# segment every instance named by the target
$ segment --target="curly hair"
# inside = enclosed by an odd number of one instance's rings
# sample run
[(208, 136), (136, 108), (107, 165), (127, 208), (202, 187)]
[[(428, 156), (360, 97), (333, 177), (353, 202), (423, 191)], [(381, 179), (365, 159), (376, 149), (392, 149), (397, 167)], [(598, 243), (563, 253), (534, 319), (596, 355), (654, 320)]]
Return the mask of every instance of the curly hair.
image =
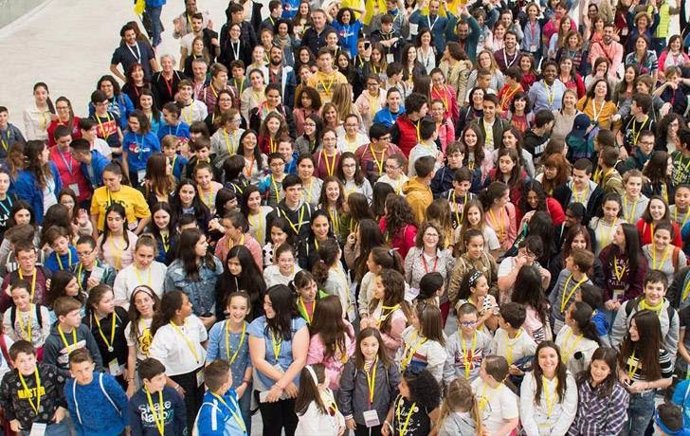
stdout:
[(417, 403), (420, 406), (427, 410), (432, 410), (439, 406), (441, 397), (441, 390), (440, 386), (434, 377), (428, 370), (424, 369), (420, 371), (413, 367), (406, 369), (403, 377), (408, 386), (410, 394), (410, 401)]
[(385, 217), (386, 219), (386, 239), (391, 240), (406, 228), (407, 225), (417, 225), (413, 212), (409, 204), (405, 198), (391, 193), (386, 200), (386, 209), (387, 213)]

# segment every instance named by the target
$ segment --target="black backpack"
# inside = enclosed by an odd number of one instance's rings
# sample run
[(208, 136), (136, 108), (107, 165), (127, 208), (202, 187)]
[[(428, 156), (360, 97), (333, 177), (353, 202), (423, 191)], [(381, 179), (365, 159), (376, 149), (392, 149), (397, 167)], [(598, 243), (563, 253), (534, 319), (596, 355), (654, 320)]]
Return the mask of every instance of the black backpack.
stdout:
[[(16, 317), (17, 307), (13, 304), (10, 310), (10, 316), (11, 324), (14, 329), (14, 325), (16, 321)], [(38, 304), (35, 305), (36, 316), (38, 324), (42, 327), (42, 318), (41, 309), (40, 311), (41, 306)]]

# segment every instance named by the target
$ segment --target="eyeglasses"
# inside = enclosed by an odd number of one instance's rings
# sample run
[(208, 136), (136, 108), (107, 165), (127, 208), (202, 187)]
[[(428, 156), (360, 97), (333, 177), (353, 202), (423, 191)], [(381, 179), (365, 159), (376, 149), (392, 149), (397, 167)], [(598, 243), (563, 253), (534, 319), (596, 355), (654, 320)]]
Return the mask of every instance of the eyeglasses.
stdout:
[(438, 238), (439, 236), (439, 234), (435, 233), (425, 233), (424, 236), (427, 237)]
[(476, 325), (476, 322), (474, 321), (471, 321), (467, 322), (459, 322), (458, 324), (464, 327), (472, 327)]
[(94, 253), (94, 250), (90, 250), (92, 251), (85, 251), (77, 252), (78, 256), (80, 257), (84, 257), (89, 256)]

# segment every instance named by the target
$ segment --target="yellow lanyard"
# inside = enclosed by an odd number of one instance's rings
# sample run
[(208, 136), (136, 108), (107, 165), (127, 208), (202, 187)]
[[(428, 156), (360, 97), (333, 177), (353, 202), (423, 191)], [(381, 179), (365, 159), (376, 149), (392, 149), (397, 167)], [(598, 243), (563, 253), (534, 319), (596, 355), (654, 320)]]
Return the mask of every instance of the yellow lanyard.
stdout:
[(370, 371), (365, 371), (369, 393), (369, 405), (373, 404), (375, 392), (376, 380), (377, 365), (378, 357), (373, 362)]
[[(30, 304), (29, 306), (27, 326), (26, 330), (27, 334), (26, 338), (25, 338), (28, 342), (32, 342), (32, 314), (34, 310), (35, 306), (34, 304)], [(24, 328), (22, 317), (22, 313), (18, 313), (18, 319), (20, 327), (20, 330), (23, 334)]]
[(289, 222), (288, 223), (296, 235), (298, 236), (300, 232), (302, 225), (304, 216), (304, 212), (305, 208), (304, 205), (302, 205), (298, 219), (298, 221), (297, 225), (294, 224), (287, 215), (288, 214), (284, 214), (285, 219)]
[[(466, 379), (469, 380), (474, 353), (476, 347), (477, 339), (477, 333), (475, 332), (472, 339), (471, 348), (469, 349), (466, 348), (466, 344), (463, 335), (460, 336), (461, 349), (463, 356), (464, 370)], [(472, 356), (469, 356), (471, 352)]]
[(656, 257), (656, 247), (654, 243), (652, 243), (652, 247), (650, 249), (652, 260), (652, 269), (654, 270), (663, 268), (665, 262), (672, 248), (673, 247), (667, 246), (666, 248), (662, 254), (662, 257), (660, 262), (657, 266)]
[(34, 411), (37, 416), (39, 414), (41, 398), (41, 389), (39, 372), (37, 366), (34, 371), (36, 383), (35, 394), (36, 392), (36, 403), (33, 402), (31, 392), (26, 383), (22, 374), (18, 370), (18, 374), (27, 399), (31, 407)]
[(333, 75), (333, 76), (329, 82), (329, 84), (330, 85), (326, 86), (326, 82), (322, 81), (324, 80), (319, 79), (319, 84), (320, 82), (322, 86), (326, 95), (331, 95), (331, 88), (332, 88), (335, 81), (335, 75)]
[(578, 196), (578, 192), (573, 188), (572, 192), (576, 203), (580, 203), (584, 205), (586, 205), (586, 199), (589, 192), (589, 188), (584, 189), (579, 192), (579, 193), (583, 195), (580, 197)]
[(378, 159), (376, 154), (373, 149), (372, 145), (370, 144), (369, 146), (370, 152), (378, 169), (378, 174), (379, 176), (383, 174), (383, 170), (385, 161), (385, 150), (381, 152), (381, 158), (380, 160)]
[(165, 420), (164, 404), (163, 399), (162, 391), (159, 391), (158, 394), (159, 398), (158, 409), (156, 409), (152, 400), (150, 392), (145, 388), (144, 389), (147, 395), (148, 404), (149, 404), (152, 416), (154, 420), (156, 426), (161, 436), (164, 436)]
[[(583, 338), (583, 335), (574, 336), (572, 329), (568, 329), (564, 338), (563, 344), (561, 347), (561, 359), (564, 364), (567, 364), (575, 352), (579, 344)], [(571, 337), (575, 338), (571, 346), (568, 346), (568, 343)]]
[(277, 363), (281, 351), (282, 343), (282, 337), (280, 337), (277, 341), (273, 330), (270, 331), (271, 336), (272, 348), (274, 356)]
[(627, 369), (627, 374), (632, 383), (632, 381), (639, 368), (639, 360), (637, 360), (635, 356), (635, 352), (634, 350), (632, 354), (630, 357), (627, 362), (629, 367), (628, 371)]
[[(144, 283), (140, 275), (140, 271), (138, 267), (134, 264), (133, 267), (135, 274), (137, 278), (137, 284), (139, 285), (143, 283)], [(149, 266), (148, 271), (148, 278), (146, 282), (146, 284), (150, 287), (152, 287), (152, 277), (151, 266)]]
[(398, 402), (396, 409), (397, 420), (399, 435), (404, 436), (406, 433), (412, 415), (416, 407), (416, 402), (412, 404), (407, 414), (407, 416), (403, 425), (402, 428), (400, 427), (401, 419), (401, 412), (402, 406), (404, 401), (402, 395)]
[(110, 337), (110, 341), (107, 340), (105, 335), (102, 330), (100, 322), (97, 316), (92, 315), (92, 317), (95, 321), (100, 335), (106, 345), (109, 352), (112, 352), (114, 349), (113, 344), (114, 346), (114, 341), (116, 326), (116, 315), (113, 311), (112, 317)]
[(627, 269), (625, 266), (619, 270), (619, 269), (616, 256), (614, 256), (613, 261), (614, 273), (617, 280), (619, 282), (621, 281), (624, 274)]
[[(105, 128), (100, 119), (101, 117), (95, 113), (95, 117), (98, 123), (103, 139), (107, 140), (110, 136), (110, 132), (106, 132)], [(110, 117), (108, 112), (106, 112), (106, 123), (110, 123)]]
[(547, 417), (551, 417), (552, 412), (556, 402), (556, 394), (555, 390), (556, 390), (558, 382), (556, 378), (556, 386), (553, 391), (550, 392), (547, 385), (547, 381), (546, 377), (542, 376), (542, 383), (546, 405), (547, 413)]
[(334, 208), (330, 208), (329, 211), (329, 215), (334, 228), (334, 232), (335, 234), (339, 234), (340, 224), (340, 219), (338, 211)]
[[(56, 258), (59, 266), (59, 270), (64, 271), (65, 269), (62, 264), (61, 260), (61, 256), (56, 252)], [(68, 263), (67, 268), (70, 268), (72, 264), (72, 254), (71, 250), (68, 249)]]
[(196, 360), (198, 364), (202, 363), (199, 354), (196, 349), (194, 345), (185, 333), (171, 320), (170, 324), (175, 331), (184, 339), (189, 349)]
[(337, 156), (337, 152), (333, 155), (332, 164), (333, 165), (329, 165), (329, 158), (327, 154), (322, 149), (321, 153), (321, 157), (323, 157), (325, 164), (327, 176), (333, 176), (334, 174), (336, 163)]
[(421, 137), (420, 126), (421, 122), (419, 121), (415, 124), (417, 137), (417, 142), (418, 144), (421, 143)]
[(479, 405), (480, 416), (483, 416), (483, 412), (489, 404), (489, 399), (486, 395), (487, 385), (483, 384), (481, 392), (477, 399), (478, 407)]
[(252, 225), (255, 229), (256, 241), (263, 241), (265, 240), (263, 232), (263, 217), (260, 211), (255, 218), (254, 222), (252, 222), (252, 216), (250, 213), (248, 217), (250, 225)]
[(161, 232), (161, 240), (165, 253), (167, 254), (170, 248), (169, 239), (169, 233), (167, 232)]
[[(298, 305), (302, 310), (308, 324), (311, 324), (313, 317), (314, 316), (310, 316), (309, 312), (301, 296), (298, 299)], [(314, 300), (314, 304), (313, 307), (315, 311), (315, 308), (316, 302)]]
[[(623, 196), (623, 201), (624, 217), (628, 223), (633, 223), (634, 221), (635, 213), (637, 205), (639, 201), (639, 197), (635, 200), (633, 204), (632, 209), (630, 209), (630, 213), (627, 213), (629, 209), (627, 207), (627, 196)], [(690, 213), (690, 210), (687, 212)], [(687, 220), (687, 215), (686, 218)]]
[(575, 292), (580, 286), (583, 282), (584, 283), (587, 279), (586, 275), (582, 280), (578, 281), (568, 294), (568, 286), (574, 275), (570, 274), (571, 275), (567, 278), (563, 288), (563, 290), (560, 307), (560, 311), (562, 314), (566, 312), (565, 311), (567, 304), (569, 303)]
[(401, 372), (404, 372), (407, 367), (411, 362), (415, 354), (422, 345), (427, 342), (427, 338), (419, 336), (415, 331), (415, 337), (416, 341), (414, 345), (408, 346), (406, 345), (401, 363)]
[(679, 223), (678, 220), (678, 210), (677, 205), (675, 209), (674, 207), (674, 221), (678, 223), (681, 229), (685, 225), (688, 220), (688, 219), (690, 216), (690, 208), (687, 209), (689, 210), (685, 213), (685, 217), (683, 219), (682, 223)]
[(543, 86), (545, 91), (546, 91), (547, 101), (550, 107), (553, 104), (555, 96), (552, 87), (546, 84), (546, 82), (542, 81)]
[(141, 339), (139, 340), (141, 353), (147, 357), (149, 357), (149, 350), (152, 338), (151, 339), (150, 327), (146, 327), (144, 322), (142, 328), (142, 323), (143, 319), (140, 319), (139, 324), (139, 328), (141, 332)]
[(224, 128), (223, 130), (222, 128), (222, 133), (223, 133), (227, 151), (229, 155), (231, 155), (235, 154), (235, 151), (233, 150), (236, 137), (237, 136), (233, 133), (232, 137), (232, 141), (231, 143), (230, 137)]
[(241, 414), (237, 412), (237, 408), (231, 409), (230, 407), (224, 399), (218, 395), (212, 392), (212, 396), (214, 397), (228, 409), (233, 417), (233, 418), (237, 423), (241, 430), (246, 433), (246, 427), (243, 419)]
[(272, 174), (270, 177), (274, 192), (275, 192), (275, 196), (276, 204), (280, 202), (281, 193), (281, 189), (276, 181), (275, 177)]
[(509, 338), (507, 339), (506, 350), (506, 359), (508, 363), (508, 365), (512, 365), (514, 359), (513, 358), (513, 348), (515, 344), (520, 336), (522, 332), (522, 329), (520, 328), (517, 333), (515, 337), (516, 338)]
[(681, 302), (685, 300), (690, 292), (690, 281), (689, 279), (688, 281), (686, 277), (687, 282), (683, 290), (681, 298)]
[[(36, 288), (37, 273), (37, 269), (34, 267), (32, 278), (31, 287), (30, 301), (34, 301), (35, 292)], [(18, 274), (20, 278), (20, 279), (24, 280), (24, 277), (20, 267), (18, 270)]]
[(464, 215), (464, 206), (467, 202), (467, 194), (465, 194), (464, 198), (464, 202), (460, 206), (456, 201), (456, 195), (455, 191), (452, 191), (451, 194), (452, 199), (451, 203), (455, 209), (455, 212), (456, 222), (459, 227), (462, 222), (462, 219)]
[(269, 137), (269, 149), (270, 153), (275, 153), (277, 150), (277, 145), (275, 140), (271, 137), (270, 139)]
[(73, 340), (73, 344), (71, 345), (68, 343), (63, 331), (62, 330), (60, 326), (58, 324), (57, 329), (58, 331), (62, 341), (67, 349), (71, 352), (73, 347), (77, 344), (77, 333), (75, 328), (73, 328), (72, 332)]
[(230, 356), (231, 350), (229, 338), (230, 336), (230, 322), (226, 320), (225, 331), (225, 341), (227, 354), (230, 365), (234, 363), (238, 356), (244, 341), (246, 333), (246, 323), (243, 322), (242, 330), (240, 338), (239, 344), (231, 358)]

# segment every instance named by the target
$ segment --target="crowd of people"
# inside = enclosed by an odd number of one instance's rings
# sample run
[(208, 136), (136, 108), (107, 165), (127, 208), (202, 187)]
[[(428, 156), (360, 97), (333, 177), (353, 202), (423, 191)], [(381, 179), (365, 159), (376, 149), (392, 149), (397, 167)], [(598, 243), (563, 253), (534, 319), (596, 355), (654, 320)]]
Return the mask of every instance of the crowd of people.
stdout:
[[(217, 32), (208, 12), (189, 0), (171, 24), (160, 22), (165, 0), (143, 1), (144, 21), (124, 24), (107, 73), (95, 85), (88, 108), (74, 108), (66, 95), (52, 100), (47, 83), (33, 85), (34, 105), (23, 110), (23, 129), (15, 122), (21, 109), (0, 106), (0, 255), (2, 331), (0, 335), (0, 403), (5, 434), (86, 435), (250, 435), (253, 414), (259, 410), (264, 435), (571, 435), (690, 434), (690, 334), (690, 135), (688, 95), (690, 88), (690, 34), (670, 34), (672, 19), (687, 31), (686, 4), (659, 0), (542, 1), (380, 0), (229, 2), (224, 25)], [(162, 37), (179, 39), (180, 54), (161, 53)]]

